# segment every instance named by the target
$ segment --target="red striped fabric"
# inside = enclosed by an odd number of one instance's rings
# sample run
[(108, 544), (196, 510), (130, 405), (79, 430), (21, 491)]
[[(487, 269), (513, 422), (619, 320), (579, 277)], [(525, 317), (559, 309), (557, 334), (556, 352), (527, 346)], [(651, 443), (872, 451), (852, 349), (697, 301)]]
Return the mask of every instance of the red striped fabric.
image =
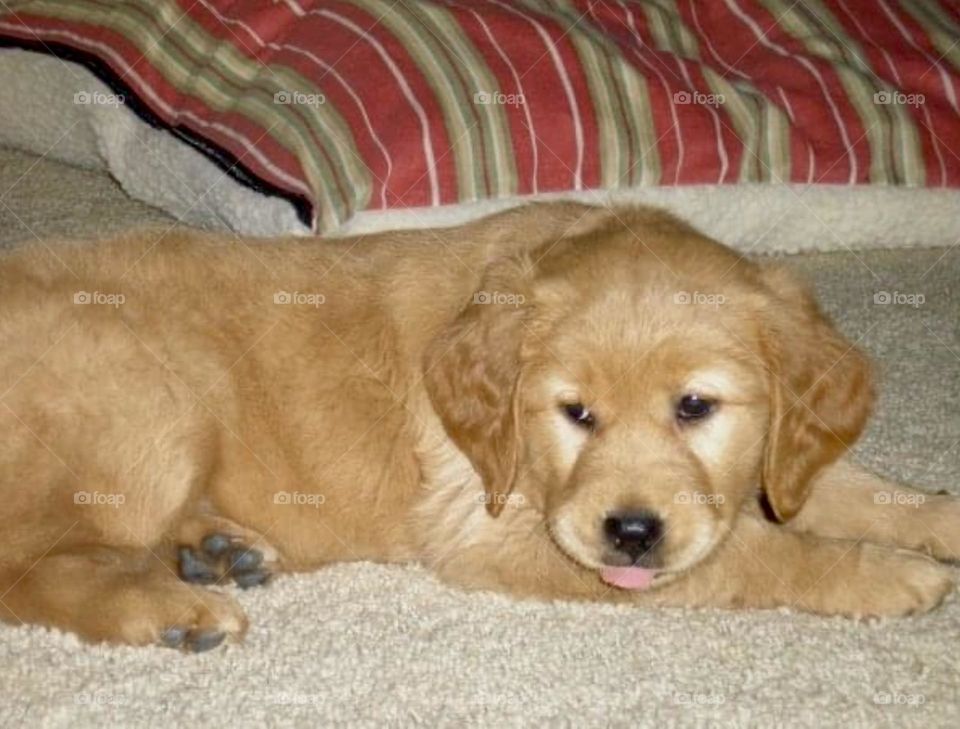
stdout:
[(957, 2), (825, 0), (818, 4), (747, 0), (677, 0), (674, 9), (651, 1), (420, 0), (398, 4), (383, 0), (161, 0), (148, 4), (131, 0), (9, 1), (0, 8), (0, 42), (83, 62), (132, 99), (131, 108), (203, 148), (233, 173), (296, 202), (318, 231), (333, 228), (359, 210), (448, 204), (485, 198), (598, 188), (751, 182), (960, 186), (960, 13)]

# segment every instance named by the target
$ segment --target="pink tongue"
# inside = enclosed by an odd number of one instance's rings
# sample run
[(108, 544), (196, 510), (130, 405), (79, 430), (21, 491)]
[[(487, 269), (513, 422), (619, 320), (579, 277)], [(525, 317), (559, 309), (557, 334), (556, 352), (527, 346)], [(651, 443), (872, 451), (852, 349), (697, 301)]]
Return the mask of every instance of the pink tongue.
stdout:
[(623, 589), (632, 590), (644, 590), (649, 588), (657, 571), (655, 570), (638, 567), (611, 567), (600, 570), (600, 576), (603, 581)]

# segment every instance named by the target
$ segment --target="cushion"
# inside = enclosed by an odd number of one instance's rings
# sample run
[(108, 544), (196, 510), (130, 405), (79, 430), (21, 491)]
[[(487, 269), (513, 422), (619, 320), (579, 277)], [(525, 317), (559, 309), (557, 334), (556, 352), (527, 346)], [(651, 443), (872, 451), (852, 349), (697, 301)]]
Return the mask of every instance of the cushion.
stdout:
[[(960, 183), (960, 70), (960, 8), (947, 0), (880, 1), (868, 11), (846, 0), (791, 4), (742, 0), (595, 3), (588, 0), (415, 0), (398, 4), (389, 0), (155, 0), (149, 4), (131, 0), (8, 0), (0, 9), (0, 43), (84, 65), (107, 86), (106, 91), (77, 90), (71, 104), (85, 113), (135, 115), (206, 157), (261, 198), (282, 199), (307, 231), (327, 232), (339, 229), (360, 211), (386, 211), (553, 193), (694, 185), (799, 184), (956, 188)], [(290, 227), (290, 219), (275, 215), (264, 227)]]

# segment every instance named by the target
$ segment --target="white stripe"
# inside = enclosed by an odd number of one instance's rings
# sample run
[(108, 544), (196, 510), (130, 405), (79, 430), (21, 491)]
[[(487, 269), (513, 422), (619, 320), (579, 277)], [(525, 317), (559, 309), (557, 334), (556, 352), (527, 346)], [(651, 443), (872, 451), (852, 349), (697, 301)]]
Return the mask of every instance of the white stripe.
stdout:
[(301, 17), (305, 14), (303, 10), (295, 0), (282, 0), (291, 10), (296, 16)]
[(425, 111), (413, 92), (399, 68), (380, 43), (375, 38), (351, 21), (336, 14), (325, 10), (312, 10), (308, 13), (326, 17), (346, 27), (365, 40), (378, 54), (398, 83), (402, 92), (416, 113), (421, 124), (421, 135), (431, 193), (431, 204), (435, 206), (440, 204), (439, 180), (437, 176), (436, 161), (433, 148), (428, 118)]
[(266, 47), (275, 50), (286, 50), (307, 57), (326, 72), (334, 76), (356, 103), (363, 118), (368, 131), (383, 155), (387, 167), (385, 179), (381, 179), (373, 174), (381, 183), (381, 209), (387, 209), (387, 188), (393, 169), (392, 160), (385, 146), (377, 134), (370, 121), (365, 106), (359, 96), (335, 68), (305, 49), (288, 44), (278, 44), (265, 41), (260, 37), (245, 23), (238, 19), (226, 17), (218, 12), (216, 8), (205, 0), (198, 0), (218, 21), (225, 25), (236, 25), (243, 29), (252, 39), (262, 47)]
[(574, 190), (583, 190), (584, 137), (582, 123), (573, 87), (562, 60), (550, 36), (538, 21), (513, 7), (497, 0), (486, 0), (490, 3), (495, 4), (523, 18), (533, 26), (544, 43), (559, 74), (572, 116), (576, 149), (576, 163), (574, 173)]
[(791, 123), (795, 124), (795, 118), (792, 106), (789, 101), (783, 90), (780, 86), (777, 86), (778, 93), (786, 111)]
[(727, 7), (747, 25), (756, 35), (758, 42), (782, 56), (791, 57), (806, 68), (811, 75), (815, 78), (827, 103), (830, 108), (836, 122), (849, 162), (850, 173), (848, 180), (848, 184), (855, 184), (858, 174), (858, 168), (853, 148), (843, 119), (822, 77), (813, 64), (806, 58), (789, 52), (777, 44), (767, 39), (758, 24), (743, 12), (734, 0), (724, 0)]
[[(673, 184), (678, 184), (680, 170), (683, 164), (685, 148), (681, 127), (669, 85), (665, 78), (655, 66), (647, 61), (640, 52), (638, 48), (630, 47), (634, 54), (644, 65), (656, 74), (664, 91), (667, 103), (673, 122), (673, 128), (678, 149), (677, 162)], [(628, 24), (638, 47), (644, 47), (645, 45), (636, 26), (632, 11), (626, 8)]]
[[(313, 191), (300, 180), (291, 176), (270, 162), (248, 138), (230, 128), (215, 122), (208, 122), (182, 110), (172, 108), (159, 96), (154, 91), (118, 53), (105, 44), (89, 40), (70, 31), (50, 29), (43, 29), (44, 36), (67, 38), (76, 45), (89, 49), (94, 49), (104, 56), (112, 58), (116, 64), (124, 69), (123, 77), (129, 76), (137, 80), (144, 96), (149, 97), (154, 104), (162, 109), (168, 116), (189, 118), (197, 126), (214, 129), (231, 138), (248, 148), (247, 154), (253, 157), (276, 178), (309, 198), (313, 198)], [(23, 31), (21, 26), (0, 21), (0, 27), (13, 31)]]
[[(509, 67), (511, 74), (520, 94), (524, 97), (524, 101), (521, 105), (527, 122), (526, 126), (529, 133), (532, 155), (533, 168), (531, 182), (531, 189), (533, 194), (538, 193), (538, 174), (539, 158), (537, 145), (538, 141), (529, 107), (525, 100), (524, 88), (520, 77), (515, 67), (480, 14), (470, 8), (469, 11), (483, 28), (492, 45), (505, 64)], [(451, 0), (458, 8), (463, 6), (456, 0)]]

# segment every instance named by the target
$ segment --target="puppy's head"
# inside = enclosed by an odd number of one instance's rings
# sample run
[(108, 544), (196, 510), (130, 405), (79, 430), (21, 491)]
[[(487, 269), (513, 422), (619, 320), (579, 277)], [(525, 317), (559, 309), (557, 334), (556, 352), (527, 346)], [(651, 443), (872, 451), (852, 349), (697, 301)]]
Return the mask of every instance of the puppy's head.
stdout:
[(872, 397), (867, 363), (822, 316), (810, 295), (784, 271), (757, 266), (666, 216), (633, 210), (587, 234), (547, 244), (490, 266), (471, 302), (428, 348), (425, 366), (427, 390), (450, 438), (467, 456), (484, 482), (490, 514), (498, 516), (513, 489), (546, 516), (552, 537), (569, 557), (622, 588), (642, 589), (669, 579), (705, 558), (724, 537), (745, 500), (762, 487), (771, 512), (786, 521), (801, 508), (816, 474), (861, 433)]

